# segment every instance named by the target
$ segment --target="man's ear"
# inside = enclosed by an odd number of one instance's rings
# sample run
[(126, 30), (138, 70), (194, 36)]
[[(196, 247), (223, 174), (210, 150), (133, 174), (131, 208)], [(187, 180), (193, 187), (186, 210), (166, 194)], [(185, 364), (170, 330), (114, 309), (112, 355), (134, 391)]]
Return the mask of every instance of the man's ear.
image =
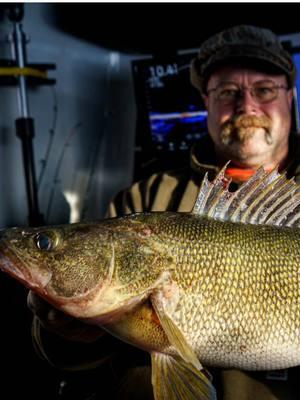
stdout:
[(287, 92), (288, 103), (289, 105), (290, 111), (292, 108), (292, 104), (294, 96), (293, 87), (291, 90), (290, 88)]

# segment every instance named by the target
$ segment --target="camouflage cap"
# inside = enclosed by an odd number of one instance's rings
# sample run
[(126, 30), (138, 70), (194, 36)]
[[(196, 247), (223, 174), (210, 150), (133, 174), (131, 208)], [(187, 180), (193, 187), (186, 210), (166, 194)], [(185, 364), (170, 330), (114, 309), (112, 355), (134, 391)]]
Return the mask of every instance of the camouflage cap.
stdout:
[(252, 67), (263, 68), (271, 71), (282, 72), (287, 76), (288, 82), (291, 87), (294, 85), (296, 74), (296, 68), (291, 56), (283, 47), (276, 35), (270, 30), (249, 25), (240, 25), (225, 30), (213, 36), (204, 42), (201, 46), (197, 57), (192, 60), (191, 69), (191, 82), (201, 93), (205, 93), (207, 82), (212, 72), (217, 68), (222, 65), (232, 64), (232, 60)]

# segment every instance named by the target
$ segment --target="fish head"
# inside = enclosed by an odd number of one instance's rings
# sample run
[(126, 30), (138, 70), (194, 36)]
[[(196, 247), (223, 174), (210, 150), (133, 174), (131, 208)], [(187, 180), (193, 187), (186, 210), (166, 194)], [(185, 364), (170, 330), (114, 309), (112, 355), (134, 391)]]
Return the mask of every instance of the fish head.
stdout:
[(35, 228), (12, 228), (0, 231), (0, 269), (7, 273), (38, 294), (55, 307), (73, 316), (99, 325), (110, 322), (148, 296), (151, 290), (160, 278), (165, 258), (151, 244), (148, 237), (143, 237), (138, 230), (130, 228), (128, 224), (124, 227), (115, 223), (111, 226), (105, 223), (85, 223)]
[(95, 224), (80, 224), (73, 224), (47, 227), (27, 228), (11, 228), (0, 231), (0, 269), (7, 273), (35, 292), (57, 308), (74, 315), (81, 313), (85, 306), (92, 302), (96, 292), (100, 291), (107, 285), (111, 268), (112, 248), (110, 244), (110, 233)]

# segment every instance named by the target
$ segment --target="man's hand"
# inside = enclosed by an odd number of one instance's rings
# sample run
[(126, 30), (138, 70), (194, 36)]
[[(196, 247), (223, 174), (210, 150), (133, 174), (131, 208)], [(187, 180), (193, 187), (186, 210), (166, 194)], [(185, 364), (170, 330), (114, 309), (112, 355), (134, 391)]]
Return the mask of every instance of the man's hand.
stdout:
[(31, 291), (30, 290), (27, 299), (27, 304), (32, 313), (37, 316), (43, 328), (60, 336), (68, 340), (90, 343), (96, 340), (106, 334), (101, 328), (94, 326), (85, 324), (82, 322), (55, 309), (40, 297)]

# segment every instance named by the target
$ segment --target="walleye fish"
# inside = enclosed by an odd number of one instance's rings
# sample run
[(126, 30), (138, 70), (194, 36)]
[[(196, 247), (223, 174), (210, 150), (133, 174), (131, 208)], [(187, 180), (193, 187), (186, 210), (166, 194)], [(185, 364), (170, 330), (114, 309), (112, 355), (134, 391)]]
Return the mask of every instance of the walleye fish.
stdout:
[(55, 307), (89, 324), (97, 325), (123, 340), (149, 352), (152, 360), (152, 384), (156, 400), (189, 399), (216, 399), (216, 393), (209, 376), (203, 368), (212, 366), (252, 370), (266, 370), (292, 367), (300, 364), (300, 187), (275, 170), (269, 173), (261, 169), (235, 192), (229, 192), (230, 181), (224, 176), (225, 167), (212, 183), (204, 179), (192, 213), (155, 212), (135, 214), (96, 222), (34, 228), (13, 228), (1, 231), (0, 237), (0, 268), (35, 292)]

